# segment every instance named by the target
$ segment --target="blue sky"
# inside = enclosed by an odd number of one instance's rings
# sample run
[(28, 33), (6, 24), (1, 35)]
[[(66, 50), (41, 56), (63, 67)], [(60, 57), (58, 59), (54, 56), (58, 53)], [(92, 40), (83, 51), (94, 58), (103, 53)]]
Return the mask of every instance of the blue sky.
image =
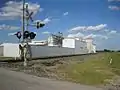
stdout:
[[(98, 49), (102, 49), (106, 48), (111, 49), (120, 49), (120, 44), (119, 40), (120, 36), (120, 18), (119, 20), (120, 14), (120, 10), (119, 5), (120, 7), (120, 2), (117, 0), (26, 0), (27, 2), (31, 4), (32, 11), (33, 9), (33, 8), (37, 10), (40, 9), (35, 15), (33, 18), (36, 20), (37, 19), (39, 19), (47, 22), (44, 28), (39, 29), (39, 30), (34, 27), (29, 27), (30, 30), (33, 31), (37, 32), (37, 35), (36, 40), (46, 39), (49, 33), (56, 33), (59, 31), (63, 32), (64, 34), (64, 36), (73, 37), (77, 36), (78, 37), (82, 37), (87, 38), (85, 37), (90, 37), (94, 38), (94, 42), (97, 46)], [(12, 33), (20, 30), (16, 27), (19, 27), (21, 23), (19, 18), (18, 17), (19, 15), (15, 13), (14, 15), (17, 15), (13, 17), (9, 16), (13, 14), (10, 14), (12, 13), (6, 11), (6, 6), (7, 7), (11, 7), (12, 7), (9, 0), (0, 0), (0, 42), (18, 42), (17, 38), (14, 36), (8, 36), (8, 33)], [(14, 4), (18, 4), (18, 8), (20, 4), (20, 0), (13, 0), (12, 3), (15, 2), (17, 2)], [(35, 5), (41, 6), (39, 8), (34, 6)], [(7, 14), (8, 16), (6, 16), (6, 12)], [(7, 8), (7, 9), (8, 11), (9, 9)]]

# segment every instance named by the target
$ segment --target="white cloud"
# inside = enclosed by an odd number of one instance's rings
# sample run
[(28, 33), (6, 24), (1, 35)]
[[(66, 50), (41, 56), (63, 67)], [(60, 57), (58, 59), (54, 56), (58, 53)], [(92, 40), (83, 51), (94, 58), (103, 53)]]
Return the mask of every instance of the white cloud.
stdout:
[(116, 6), (109, 6), (108, 8), (112, 10), (120, 10), (120, 7)]
[(97, 34), (92, 34), (85, 36), (84, 39), (89, 38), (95, 38), (104, 39), (108, 39), (108, 37), (103, 35)]
[(93, 34), (91, 34), (86, 36), (85, 35), (84, 39), (89, 38), (95, 38), (97, 36)]
[[(14, 19), (18, 18), (22, 16), (22, 2), (8, 1), (4, 7), (0, 8), (1, 12), (0, 13), (0, 20), (3, 20)], [(39, 11), (44, 9), (40, 9), (40, 5), (32, 3), (28, 3), (29, 7), (28, 8), (30, 12), (34, 12), (33, 16), (34, 15)]]
[(47, 31), (41, 33), (43, 34), (47, 34), (47, 35), (51, 33)]
[(80, 33), (74, 34), (70, 34), (66, 37), (74, 37), (72, 38), (77, 37), (84, 37), (84, 34), (83, 34), (79, 32)]
[(20, 30), (20, 27), (15, 26), (11, 26), (3, 24), (4, 25), (0, 25), (0, 30)]
[(108, 37), (104, 35), (98, 34), (93, 34), (85, 35), (79, 32), (80, 33), (74, 34), (70, 34), (66, 37), (79, 38), (83, 38), (84, 39), (91, 38), (98, 39), (96, 38), (103, 39), (108, 39)]
[(93, 26), (81, 26), (75, 27), (69, 30), (69, 32), (73, 32), (86, 31), (98, 31), (103, 29), (108, 26), (106, 25), (108, 24), (99, 24), (101, 25)]
[(18, 32), (13, 32), (15, 33), (8, 33), (8, 36), (12, 36), (16, 34)]
[(46, 24), (50, 22), (51, 20), (48, 18), (47, 18), (42, 21)]
[(111, 31), (107, 34), (116, 34), (118, 32), (114, 30)]
[(103, 31), (108, 32), (109, 32), (109, 29), (106, 29)]
[(66, 12), (62, 14), (64, 15), (65, 16), (66, 16), (70, 13)]
[(93, 26), (89, 26), (88, 25), (87, 30), (94, 30), (94, 31), (103, 29), (108, 26), (106, 25), (108, 24), (99, 24), (101, 25)]
[(70, 28), (70, 32), (73, 32), (76, 31), (74, 32), (78, 31), (82, 31), (86, 29), (86, 27), (84, 26), (77, 26), (79, 27), (75, 27), (71, 29)]
[(108, 39), (110, 37), (103, 35), (96, 35), (96, 38), (104, 39)]

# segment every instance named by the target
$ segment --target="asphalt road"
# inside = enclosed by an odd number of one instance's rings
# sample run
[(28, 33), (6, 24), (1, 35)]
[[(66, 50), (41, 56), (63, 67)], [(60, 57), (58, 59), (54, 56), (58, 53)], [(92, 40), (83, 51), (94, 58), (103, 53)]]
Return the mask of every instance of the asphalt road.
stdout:
[(102, 90), (101, 88), (97, 88), (89, 86), (82, 85), (66, 82), (58, 81), (45, 78), (38, 77), (26, 74), (19, 72), (10, 71), (2, 68), (0, 68), (0, 90)]

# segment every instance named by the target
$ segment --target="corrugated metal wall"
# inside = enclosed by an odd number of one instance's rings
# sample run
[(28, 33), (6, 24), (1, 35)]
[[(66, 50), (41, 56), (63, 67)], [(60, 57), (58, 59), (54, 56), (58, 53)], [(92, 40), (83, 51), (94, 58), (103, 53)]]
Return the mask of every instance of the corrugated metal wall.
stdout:
[(87, 54), (88, 52), (87, 46), (86, 42), (81, 42), (78, 40), (76, 40), (75, 45), (75, 54)]
[(32, 57), (35, 58), (40, 57), (51, 56), (55, 56), (68, 55), (73, 55), (75, 53), (74, 50), (75, 49), (69, 48), (65, 48), (59, 47), (61, 48), (57, 47), (54, 47), (50, 46), (52, 47), (48, 46), (33, 46), (31, 47), (32, 51)]
[(4, 47), (2, 46), (0, 46), (0, 56), (3, 56), (3, 54), (4, 50), (3, 52)]
[(19, 44), (5, 44), (4, 47), (4, 56), (7, 57), (19, 57), (20, 56), (19, 51)]
[[(68, 55), (81, 54), (87, 54), (88, 53), (87, 49), (82, 48), (81, 50), (80, 46), (83, 45), (84, 47), (84, 44), (80, 43), (78, 43), (78, 47), (74, 48), (60, 47), (58, 47), (54, 46), (56, 47), (50, 46), (34, 46), (36, 45), (32, 46), (31, 45), (32, 57), (35, 58), (43, 57), (56, 56)], [(4, 45), (4, 51), (2, 46), (0, 49), (0, 54), (6, 57), (19, 57), (20, 56), (19, 51), (19, 45), (17, 44), (6, 44), (8, 45)]]

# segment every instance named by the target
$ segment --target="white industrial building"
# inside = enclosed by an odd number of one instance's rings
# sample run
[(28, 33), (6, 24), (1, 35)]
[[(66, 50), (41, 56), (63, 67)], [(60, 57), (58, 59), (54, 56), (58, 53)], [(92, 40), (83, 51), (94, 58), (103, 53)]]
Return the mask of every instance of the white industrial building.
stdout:
[(75, 54), (81, 54), (86, 53), (86, 55), (89, 51), (87, 48), (87, 43), (84, 41), (78, 39), (72, 38), (67, 38), (63, 39), (62, 47), (69, 48), (73, 48), (75, 50)]
[(65, 47), (70, 48), (74, 48), (81, 51), (82, 49), (85, 50), (87, 49), (88, 52), (86, 53), (96, 53), (96, 47), (94, 43), (93, 44), (93, 39), (91, 38), (81, 39), (83, 38), (65, 38), (63, 41), (63, 42), (62, 46)]
[[(33, 58), (44, 57), (51, 56), (55, 56), (70, 55), (81, 54), (96, 53), (96, 47), (93, 43), (93, 40), (90, 38), (84, 40), (79, 38), (69, 38), (67, 37), (62, 40), (62, 44), (60, 48), (58, 44), (57, 46), (54, 42), (54, 38), (50, 36), (48, 39), (48, 40), (37, 41), (33, 41), (28, 44), (31, 46), (32, 56)], [(20, 55), (19, 44), (7, 43), (3, 43), (5, 44), (1, 44), (0, 47), (0, 55), (6, 57), (20, 57)]]
[(97, 45), (93, 44), (93, 39), (92, 38), (88, 38), (86, 39), (85, 40), (85, 41), (87, 45), (88, 53), (96, 53), (96, 46)]
[(12, 44), (14, 43), (4, 43), (0, 45), (0, 55), (6, 57), (19, 57), (20, 56), (19, 51), (19, 44), (14, 44), (16, 43)]

